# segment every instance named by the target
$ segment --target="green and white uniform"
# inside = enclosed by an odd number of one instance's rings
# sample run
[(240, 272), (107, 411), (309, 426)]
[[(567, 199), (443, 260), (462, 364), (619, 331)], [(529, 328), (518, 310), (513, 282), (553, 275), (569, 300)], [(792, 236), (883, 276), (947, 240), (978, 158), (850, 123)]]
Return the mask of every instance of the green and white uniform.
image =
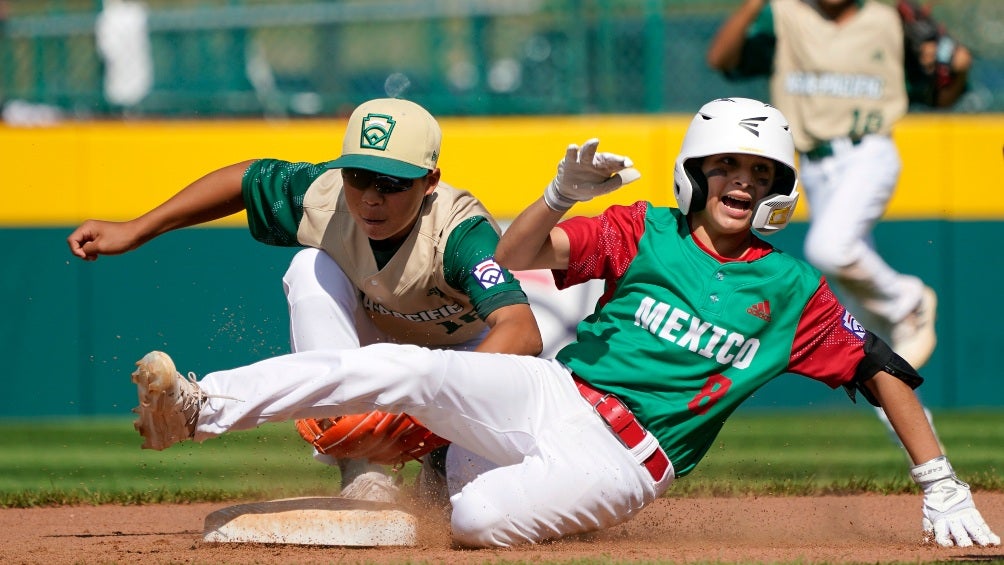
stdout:
[[(433, 347), (474, 346), (488, 329), (483, 320), (494, 310), (507, 305), (528, 303), (513, 274), (499, 267), (493, 257), (500, 230), (483, 206), (469, 193), (441, 183), (425, 200), (416, 226), (405, 240), (391, 249), (369, 240), (357, 227), (346, 206), (340, 170), (331, 170), (320, 165), (272, 160), (258, 160), (244, 174), (243, 191), (251, 234), (258, 240), (271, 245), (305, 246), (323, 250), (325, 257), (313, 252), (295, 259), (284, 279), (291, 302), (294, 342), (317, 343), (336, 336), (296, 336), (298, 317), (317, 316), (318, 304), (297, 309), (293, 296), (306, 295), (309, 301), (333, 286), (321, 280), (315, 292), (297, 292), (296, 284), (314, 285), (317, 271), (348, 278), (353, 288), (352, 302), (358, 302), (384, 339)], [(304, 332), (323, 331), (324, 323), (304, 321)], [(335, 301), (349, 302), (349, 297), (335, 297)], [(329, 257), (338, 267), (327, 264)]]

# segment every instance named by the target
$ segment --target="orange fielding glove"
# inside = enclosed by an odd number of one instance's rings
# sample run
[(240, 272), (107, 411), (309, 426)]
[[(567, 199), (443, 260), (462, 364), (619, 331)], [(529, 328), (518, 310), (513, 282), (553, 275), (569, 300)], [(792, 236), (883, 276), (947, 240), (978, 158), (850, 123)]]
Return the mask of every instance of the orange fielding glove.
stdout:
[(366, 459), (376, 464), (401, 465), (411, 460), (417, 460), (434, 449), (448, 444), (448, 441), (434, 434), (409, 415), (374, 411), (369, 413), (316, 419), (302, 419), (295, 422), (299, 434), (319, 452), (340, 459)]

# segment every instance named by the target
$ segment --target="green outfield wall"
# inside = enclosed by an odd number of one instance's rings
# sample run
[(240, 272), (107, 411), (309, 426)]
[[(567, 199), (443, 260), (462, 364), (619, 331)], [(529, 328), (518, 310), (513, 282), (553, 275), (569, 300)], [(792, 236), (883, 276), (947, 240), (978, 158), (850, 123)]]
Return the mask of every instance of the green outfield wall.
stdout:
[[(70, 256), (64, 239), (79, 222), (90, 217), (125, 220), (157, 205), (195, 178), (219, 166), (258, 156), (318, 162), (338, 155), (344, 122), (322, 120), (279, 122), (157, 122), (75, 123), (46, 128), (0, 128), (0, 158), (6, 175), (0, 212), (0, 247), (6, 255), (0, 277), (0, 348), (7, 387), (0, 397), (0, 418), (127, 414), (137, 401), (129, 377), (134, 361), (153, 348), (171, 352), (183, 371), (209, 372), (288, 351), (287, 318), (280, 278), (294, 249), (270, 248), (251, 240), (239, 214), (206, 227), (170, 233), (129, 254), (85, 263)], [(1004, 306), (998, 290), (1004, 277), (1004, 199), (999, 196), (1004, 170), (1004, 115), (956, 116), (926, 115), (908, 118), (896, 132), (905, 171), (885, 222), (876, 228), (876, 243), (896, 268), (924, 277), (940, 294), (938, 351), (922, 372), (929, 381), (921, 388), (925, 402), (933, 408), (1004, 407), (999, 360), (1004, 349)], [(563, 118), (444, 119), (443, 177), (449, 183), (475, 191), (501, 220), (510, 218), (541, 193), (566, 145), (597, 136), (602, 148), (631, 155), (644, 178), (619, 192), (576, 208), (574, 213), (591, 214), (612, 203), (645, 199), (671, 206), (672, 162), (690, 117), (683, 116), (606, 115)], [(844, 393), (786, 375), (756, 395), (752, 407), (847, 406)], [(770, 241), (799, 257), (808, 211), (803, 202), (796, 223)]]

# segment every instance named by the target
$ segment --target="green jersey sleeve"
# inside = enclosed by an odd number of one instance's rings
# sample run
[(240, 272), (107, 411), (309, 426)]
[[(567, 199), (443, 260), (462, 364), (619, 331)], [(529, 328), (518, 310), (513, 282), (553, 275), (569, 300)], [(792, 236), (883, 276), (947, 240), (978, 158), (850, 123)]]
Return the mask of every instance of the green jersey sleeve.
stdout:
[(298, 227), (303, 215), (303, 197), (315, 179), (328, 170), (322, 166), (303, 162), (296, 163), (273, 159), (261, 159), (253, 163), (246, 169), (242, 181), (242, 194), (247, 214), (249, 230), (255, 239), (268, 245), (285, 246), (299, 246), (297, 239)]
[(444, 277), (449, 285), (469, 296), (480, 318), (484, 319), (494, 311), (502, 307), (514, 304), (528, 304), (528, 300), (518, 280), (507, 270), (500, 267), (494, 260), (494, 253), (500, 237), (485, 217), (477, 216), (463, 221), (448, 236), (444, 259)]

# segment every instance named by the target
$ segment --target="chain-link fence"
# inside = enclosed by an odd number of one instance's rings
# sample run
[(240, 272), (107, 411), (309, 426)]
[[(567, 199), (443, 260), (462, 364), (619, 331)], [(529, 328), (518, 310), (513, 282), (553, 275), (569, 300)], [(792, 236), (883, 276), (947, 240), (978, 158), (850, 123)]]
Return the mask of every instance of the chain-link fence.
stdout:
[[(725, 94), (767, 98), (765, 81), (729, 83), (705, 65), (705, 49), (720, 24), (740, 1), (679, 0), (148, 0), (142, 4), (120, 0), (0, 0), (0, 100), (42, 106), (76, 118), (131, 115), (185, 117), (338, 115), (369, 98), (397, 94), (419, 101), (437, 115), (486, 115), (690, 112), (711, 97)], [(934, 13), (976, 56), (969, 93), (953, 111), (996, 112), (1004, 110), (1004, 3), (1000, 0), (942, 0), (934, 5)]]

